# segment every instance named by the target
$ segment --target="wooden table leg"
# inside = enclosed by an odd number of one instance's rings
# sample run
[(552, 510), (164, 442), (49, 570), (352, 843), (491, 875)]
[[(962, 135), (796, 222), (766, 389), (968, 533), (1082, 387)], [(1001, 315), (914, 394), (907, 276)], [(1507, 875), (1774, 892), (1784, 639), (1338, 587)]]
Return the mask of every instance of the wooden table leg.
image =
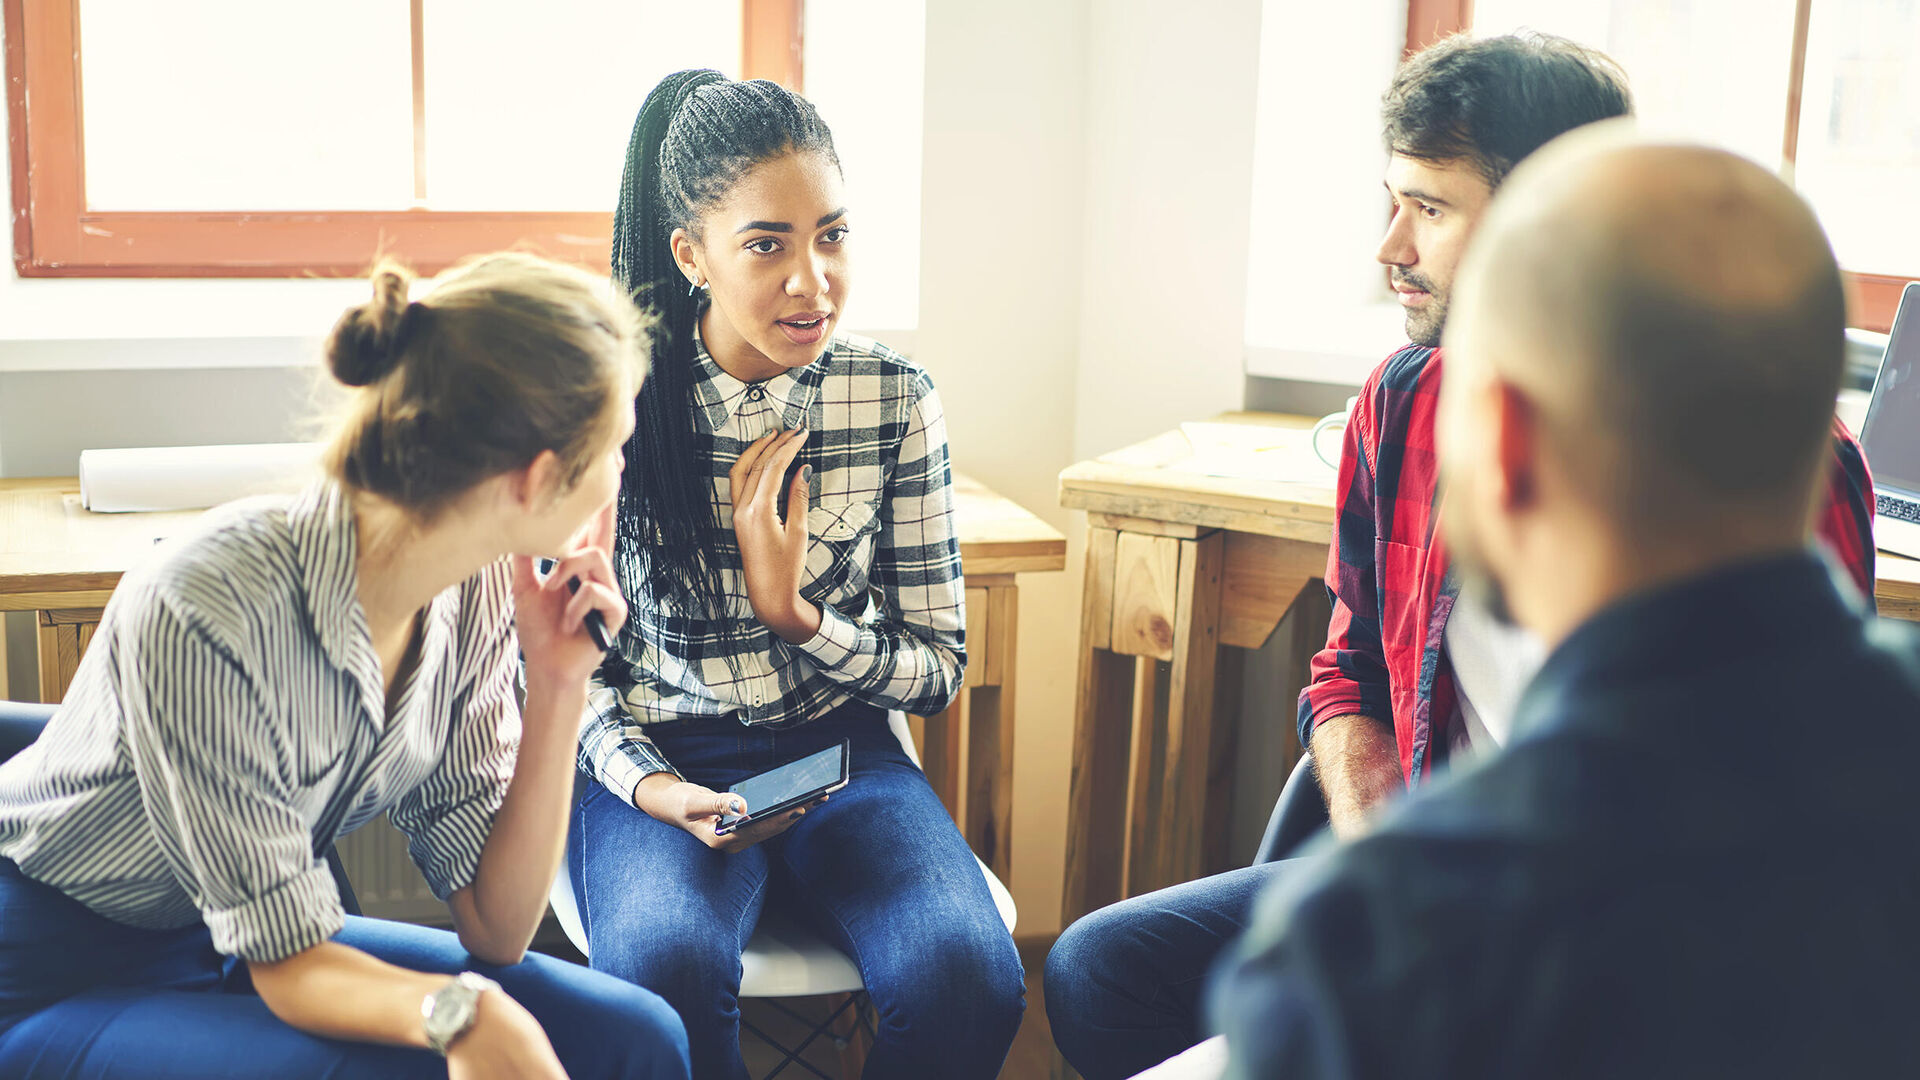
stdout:
[[(1200, 877), (1216, 874), (1245, 865), (1245, 855), (1236, 862), (1232, 848), (1235, 785), (1241, 725), (1250, 721), (1243, 714), (1243, 693), (1248, 652), (1222, 644), (1217, 650), (1214, 677), (1215, 690), (1212, 707), (1214, 719), (1208, 774), (1211, 778), (1202, 818), (1205, 841)], [(1286, 712), (1283, 722), (1291, 726), (1292, 706), (1278, 705)], [(1249, 722), (1272, 722), (1262, 715)]]
[(1227, 722), (1216, 723), (1214, 711), (1223, 561), (1223, 536), (1218, 533), (1181, 543), (1172, 668), (1168, 691), (1164, 786), (1167, 812), (1157, 816), (1155, 829), (1160, 878), (1154, 888), (1200, 878), (1209, 864), (1209, 849), (1220, 846), (1212, 834), (1224, 832), (1224, 822), (1208, 821), (1212, 787), (1231, 778), (1212, 775), (1218, 758), (1213, 740), (1231, 727)]
[(51, 612), (37, 612), (38, 626), (39, 696), (41, 702), (55, 704), (61, 702), (77, 668), (80, 657), (80, 626), (74, 622), (56, 621)]
[(1017, 588), (1010, 575), (1003, 583), (996, 578), (987, 586), (988, 626), (987, 654), (978, 661), (984, 665), (984, 683), (970, 690), (967, 714), (967, 788), (963, 831), (976, 853), (1005, 885), (1011, 881), (1011, 809), (1013, 786), (1018, 602)]
[(923, 768), (930, 785), (958, 824), (962, 820), (962, 772), (964, 760), (963, 740), (966, 724), (965, 716), (971, 691), (963, 689), (950, 706), (942, 713), (924, 718), (921, 751)]
[(1159, 821), (1167, 811), (1165, 781), (1166, 711), (1169, 665), (1152, 657), (1137, 657), (1134, 661), (1131, 728), (1132, 738), (1131, 773), (1127, 789), (1128, 823), (1123, 865), (1126, 897), (1136, 896), (1159, 888), (1165, 879), (1164, 851), (1159, 830)]
[[(1321, 544), (1130, 519), (1120, 528), (1090, 526), (1082, 636), (1081, 679), (1077, 706), (1063, 918), (1067, 923), (1098, 906), (1226, 869), (1241, 657), (1221, 654), (1222, 645), (1258, 649), (1326, 563)], [(1324, 633), (1325, 615), (1305, 634)]]
[(1063, 928), (1087, 913), (1121, 898), (1130, 726), (1120, 719), (1129, 715), (1133, 670), (1132, 658), (1111, 652), (1112, 584), (1117, 535), (1113, 529), (1089, 529), (1081, 629), (1079, 671), (1067, 820), (1066, 873), (1062, 904)]
[(103, 613), (100, 609), (57, 609), (37, 611), (38, 635), (39, 693), (41, 702), (56, 704), (62, 700), (74, 677), (83, 655), (91, 641)]

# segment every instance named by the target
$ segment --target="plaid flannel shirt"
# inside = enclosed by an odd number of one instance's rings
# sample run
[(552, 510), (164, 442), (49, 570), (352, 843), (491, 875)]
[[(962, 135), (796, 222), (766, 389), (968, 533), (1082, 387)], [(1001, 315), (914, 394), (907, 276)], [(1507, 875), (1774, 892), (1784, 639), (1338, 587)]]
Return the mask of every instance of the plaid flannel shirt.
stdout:
[[(941, 401), (929, 375), (912, 361), (868, 339), (837, 334), (826, 353), (809, 365), (751, 385), (726, 374), (696, 339), (692, 421), (710, 467), (719, 528), (708, 553), (721, 560), (729, 618), (725, 627), (635, 594), (641, 570), (636, 557), (624, 556), (617, 567), (631, 611), (617, 650), (595, 679), (581, 731), (579, 766), (629, 802), (641, 778), (655, 772), (677, 772), (644, 731), (649, 724), (729, 715), (748, 725), (806, 722), (850, 700), (928, 716), (945, 710), (960, 689), (965, 663), (965, 590), (953, 513), (952, 481)], [(809, 540), (802, 597), (821, 606), (822, 624), (814, 639), (791, 645), (754, 619), (732, 527), (728, 472), (746, 446), (769, 431), (804, 426), (811, 432), (800, 460), (814, 467), (807, 521)]]
[[(1302, 746), (1309, 746), (1314, 730), (1329, 718), (1357, 714), (1393, 723), (1404, 776), (1412, 787), (1430, 774), (1436, 756), (1444, 758), (1459, 717), (1456, 688), (1445, 645), (1445, 628), (1460, 586), (1443, 543), (1435, 534), (1438, 476), (1434, 436), (1442, 363), (1440, 349), (1409, 345), (1396, 352), (1368, 378), (1347, 426), (1336, 491), (1335, 532), (1325, 577), (1333, 609), (1326, 646), (1311, 661), (1308, 684), (1299, 697), (1298, 722)], [(1836, 418), (1829, 488), (1818, 522), (1819, 537), (1871, 606), (1874, 593), (1873, 492), (1865, 456), (1849, 431)]]

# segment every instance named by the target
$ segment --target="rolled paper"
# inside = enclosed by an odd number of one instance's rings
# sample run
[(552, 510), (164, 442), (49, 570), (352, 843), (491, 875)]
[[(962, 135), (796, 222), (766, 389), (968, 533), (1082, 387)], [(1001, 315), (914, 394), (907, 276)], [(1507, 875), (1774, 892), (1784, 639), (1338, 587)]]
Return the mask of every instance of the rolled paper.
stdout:
[(320, 445), (312, 443), (286, 443), (89, 450), (81, 452), (78, 471), (83, 506), (90, 511), (107, 513), (203, 509), (248, 496), (297, 489), (314, 477)]

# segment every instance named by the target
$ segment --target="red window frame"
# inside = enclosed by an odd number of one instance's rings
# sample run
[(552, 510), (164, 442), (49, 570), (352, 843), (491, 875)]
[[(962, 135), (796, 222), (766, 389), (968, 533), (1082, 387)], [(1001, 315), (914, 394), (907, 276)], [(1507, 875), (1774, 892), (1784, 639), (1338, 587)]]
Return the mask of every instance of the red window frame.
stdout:
[[(267, 277), (352, 276), (363, 273), (377, 252), (398, 255), (421, 273), (432, 274), (473, 253), (521, 246), (598, 269), (609, 265), (612, 212), (485, 212), (436, 210), (271, 212), (94, 211), (86, 207), (77, 0), (4, 0), (15, 268), (20, 277)], [(743, 0), (742, 70), (746, 77), (771, 79), (796, 89), (801, 87), (803, 0)], [(423, 0), (411, 0), (416, 178), (420, 177), (425, 133), (422, 16)]]

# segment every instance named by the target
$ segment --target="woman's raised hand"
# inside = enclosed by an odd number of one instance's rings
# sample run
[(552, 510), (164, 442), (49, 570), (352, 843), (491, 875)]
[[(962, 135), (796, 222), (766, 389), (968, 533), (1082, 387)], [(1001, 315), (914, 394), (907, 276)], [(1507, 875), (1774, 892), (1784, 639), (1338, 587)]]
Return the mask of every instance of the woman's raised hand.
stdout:
[[(609, 639), (616, 638), (627, 616), (627, 606), (613, 572), (609, 554), (612, 544), (617, 499), (595, 515), (570, 544), (570, 550), (543, 580), (537, 575), (531, 556), (513, 556), (513, 586), (518, 634), (530, 686), (541, 680), (564, 685), (583, 683), (598, 667), (604, 655), (585, 627), (585, 617), (590, 610), (601, 613)], [(569, 585), (576, 578), (581, 585), (576, 593)]]
[[(788, 485), (785, 473), (807, 441), (807, 429), (771, 432), (747, 447), (729, 473), (734, 530), (740, 552), (750, 603), (757, 619), (791, 643), (805, 642), (818, 633), (821, 615), (818, 608), (801, 597), (808, 541), (806, 518), (810, 503), (811, 466), (801, 469)], [(780, 517), (779, 501), (783, 488), (788, 496), (786, 516)]]

